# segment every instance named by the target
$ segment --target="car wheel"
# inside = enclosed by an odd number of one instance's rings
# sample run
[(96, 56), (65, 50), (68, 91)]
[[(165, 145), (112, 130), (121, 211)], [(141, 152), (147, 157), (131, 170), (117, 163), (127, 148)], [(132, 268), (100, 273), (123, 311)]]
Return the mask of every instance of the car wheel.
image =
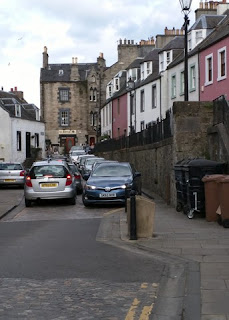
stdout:
[(32, 205), (32, 201), (31, 200), (25, 199), (25, 206), (27, 207), (31, 207)]
[(82, 196), (82, 201), (85, 207), (89, 207), (89, 205), (85, 200), (85, 198), (83, 194)]
[(73, 197), (69, 199), (69, 204), (71, 205), (75, 205), (76, 203), (76, 199), (77, 198)]

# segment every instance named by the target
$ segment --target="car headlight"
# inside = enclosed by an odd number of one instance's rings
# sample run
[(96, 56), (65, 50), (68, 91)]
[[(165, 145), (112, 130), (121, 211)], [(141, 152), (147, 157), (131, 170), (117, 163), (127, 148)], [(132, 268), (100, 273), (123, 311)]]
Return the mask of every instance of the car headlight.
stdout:
[(85, 188), (87, 190), (95, 190), (96, 188), (96, 186), (91, 185), (87, 185), (86, 183)]
[(122, 189), (126, 189), (128, 187), (126, 185), (122, 185), (121, 187)]

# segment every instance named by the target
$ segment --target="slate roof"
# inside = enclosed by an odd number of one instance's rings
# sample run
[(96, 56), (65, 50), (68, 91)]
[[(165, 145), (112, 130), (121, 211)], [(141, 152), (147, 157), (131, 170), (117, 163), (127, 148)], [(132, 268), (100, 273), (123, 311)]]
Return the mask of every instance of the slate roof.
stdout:
[(144, 59), (145, 58), (138, 57), (140, 58), (137, 58), (128, 66), (126, 70), (132, 69), (135, 68), (139, 68), (140, 67), (140, 63), (142, 63)]
[(161, 49), (156, 49), (156, 48), (154, 49), (145, 56), (142, 62), (152, 61), (160, 59), (159, 58), (158, 53), (159, 53)]
[(189, 30), (189, 31), (193, 30), (206, 29), (211, 29), (215, 28), (218, 23), (226, 16), (224, 15), (201, 15)]
[(33, 104), (28, 104), (24, 99), (20, 99), (15, 94), (10, 92), (0, 91), (0, 107), (9, 113), (10, 117), (16, 117), (15, 113), (15, 104), (19, 104), (21, 107), (21, 117), (17, 117), (19, 119), (23, 119), (33, 121), (37, 121), (36, 118), (36, 109), (39, 109)]
[(164, 52), (162, 51), (167, 51), (176, 49), (180, 49), (184, 48), (184, 37), (183, 35), (181, 36), (176, 36), (167, 44), (161, 49), (160, 48), (159, 53)]
[[(41, 68), (40, 81), (43, 82), (68, 82), (70, 81), (71, 71), (72, 64), (49, 64), (47, 68)], [(91, 69), (94, 67), (97, 69), (97, 63), (80, 63), (78, 64), (77, 65), (80, 78), (81, 82), (86, 80)], [(59, 74), (59, 70), (63, 70), (63, 74), (61, 75)]]

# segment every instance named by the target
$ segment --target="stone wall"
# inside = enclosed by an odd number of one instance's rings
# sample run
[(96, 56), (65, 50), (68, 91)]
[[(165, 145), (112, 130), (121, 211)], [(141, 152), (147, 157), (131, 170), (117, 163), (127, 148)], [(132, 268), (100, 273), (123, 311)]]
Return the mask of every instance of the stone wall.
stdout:
[(154, 144), (127, 149), (117, 150), (118, 151), (99, 153), (107, 159), (131, 162), (142, 175), (142, 187), (159, 195), (169, 204), (176, 206), (176, 192), (174, 172), (174, 165), (180, 160), (187, 158), (203, 157), (209, 159), (207, 132), (208, 127), (212, 124), (213, 108), (212, 103), (206, 102), (175, 102), (173, 108), (173, 119), (172, 123), (173, 131), (173, 137)]

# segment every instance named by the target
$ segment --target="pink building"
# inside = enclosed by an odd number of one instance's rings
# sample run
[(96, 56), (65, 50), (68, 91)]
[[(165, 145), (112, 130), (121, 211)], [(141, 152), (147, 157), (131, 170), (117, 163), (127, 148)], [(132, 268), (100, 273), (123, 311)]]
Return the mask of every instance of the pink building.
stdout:
[[(210, 36), (207, 44), (204, 43), (199, 55), (200, 81), (200, 101), (211, 101), (222, 95), (226, 95), (229, 100), (229, 27), (225, 20)], [(228, 22), (228, 17), (226, 18), (227, 22)]]
[(126, 93), (113, 99), (112, 104), (112, 116), (113, 120), (112, 131), (112, 136), (113, 138), (117, 138), (120, 136), (126, 135), (128, 131), (127, 110), (127, 95)]

